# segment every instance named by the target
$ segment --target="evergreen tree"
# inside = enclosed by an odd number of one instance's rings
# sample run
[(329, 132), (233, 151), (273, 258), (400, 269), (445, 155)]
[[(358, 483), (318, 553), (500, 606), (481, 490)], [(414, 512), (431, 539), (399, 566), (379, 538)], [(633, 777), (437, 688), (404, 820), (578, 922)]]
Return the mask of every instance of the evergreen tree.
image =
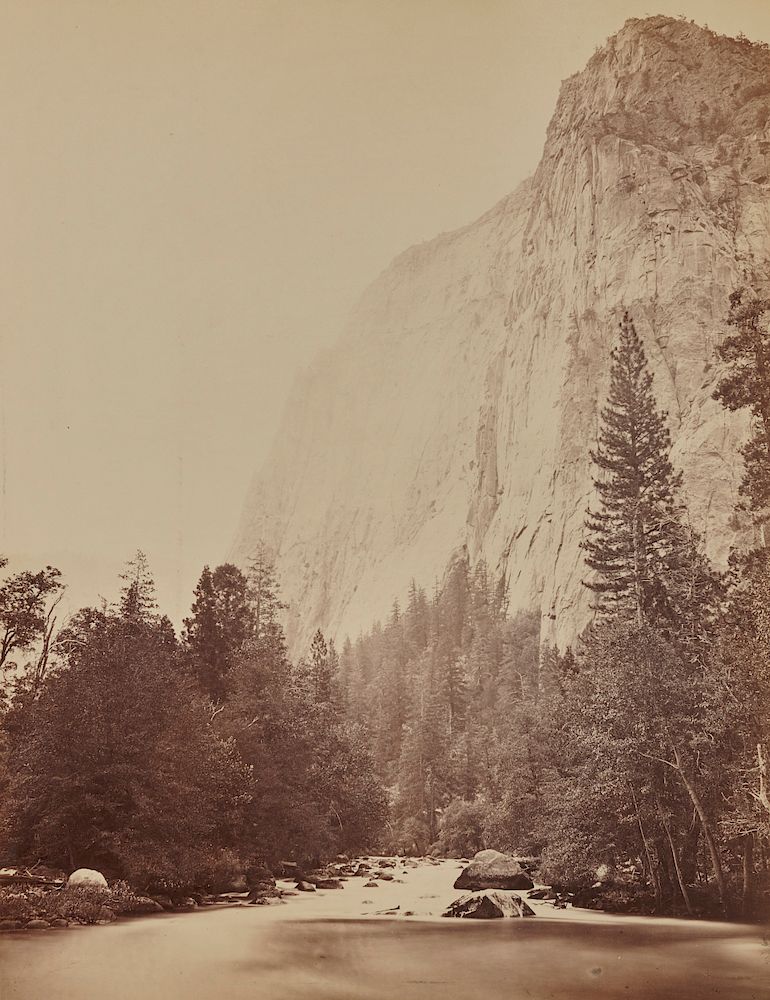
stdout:
[(428, 645), (430, 633), (428, 603), (424, 589), (418, 587), (413, 578), (409, 587), (407, 608), (405, 615), (405, 634), (412, 654), (420, 654)]
[(203, 689), (214, 703), (221, 703), (226, 695), (228, 675), (241, 648), (252, 630), (253, 619), (247, 596), (247, 582), (242, 572), (232, 564), (223, 564), (211, 572), (208, 566), (204, 567), (196, 589), (190, 617), (185, 619), (183, 639), (193, 668)]
[(254, 626), (251, 640), (252, 654), (270, 661), (278, 668), (286, 664), (286, 640), (279, 616), (286, 606), (280, 599), (274, 561), (269, 549), (264, 543), (260, 542), (253, 557), (249, 561), (247, 573), (248, 589), (248, 596), (253, 615)]
[(609, 396), (601, 414), (602, 420), (597, 450), (591, 454), (600, 474), (594, 480), (601, 509), (588, 512), (586, 524), (589, 536), (583, 543), (586, 563), (597, 575), (585, 583), (597, 596), (595, 608), (603, 615), (633, 618), (638, 622), (671, 617), (670, 595), (666, 591), (664, 579), (681, 561), (683, 539), (680, 527), (680, 507), (677, 496), (682, 476), (674, 471), (669, 458), (671, 443), (663, 414), (657, 410), (644, 350), (627, 311), (620, 324), (618, 341), (612, 351)]
[(124, 571), (119, 577), (123, 581), (118, 608), (121, 616), (128, 621), (150, 621), (156, 618), (157, 610), (157, 603), (155, 593), (155, 585), (146, 555), (141, 550), (137, 550), (133, 558), (128, 562)]
[(751, 437), (741, 450), (746, 464), (741, 491), (747, 497), (749, 508), (766, 521), (770, 511), (770, 299), (758, 297), (745, 289), (739, 289), (730, 295), (730, 308), (728, 323), (734, 330), (718, 348), (719, 357), (727, 364), (728, 371), (718, 384), (714, 397), (730, 410), (749, 409), (753, 420)]
[(313, 700), (316, 704), (327, 704), (333, 701), (334, 670), (330, 656), (330, 650), (322, 633), (319, 628), (314, 635), (311, 646), (309, 667), (310, 677), (310, 693)]

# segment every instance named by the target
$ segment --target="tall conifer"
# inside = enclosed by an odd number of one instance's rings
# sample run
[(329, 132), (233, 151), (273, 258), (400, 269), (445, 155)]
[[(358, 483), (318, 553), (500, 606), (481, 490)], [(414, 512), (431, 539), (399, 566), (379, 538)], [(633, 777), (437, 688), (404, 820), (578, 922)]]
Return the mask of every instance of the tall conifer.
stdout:
[(671, 441), (663, 413), (657, 409), (645, 353), (630, 316), (626, 311), (619, 326), (619, 336), (611, 355), (610, 389), (606, 405), (602, 410), (598, 446), (591, 456), (600, 473), (593, 481), (599, 497), (599, 510), (588, 512), (586, 523), (588, 536), (583, 544), (586, 562), (596, 575), (585, 584), (598, 596), (595, 607), (603, 616), (633, 618), (639, 623), (671, 615), (665, 580), (680, 560), (683, 546), (680, 511), (677, 495), (682, 475), (674, 471), (669, 458)]

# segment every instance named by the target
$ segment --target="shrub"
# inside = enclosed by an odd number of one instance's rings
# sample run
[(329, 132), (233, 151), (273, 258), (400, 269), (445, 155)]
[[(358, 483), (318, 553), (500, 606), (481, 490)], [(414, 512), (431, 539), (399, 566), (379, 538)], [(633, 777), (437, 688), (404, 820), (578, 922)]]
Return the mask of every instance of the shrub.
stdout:
[(215, 893), (229, 891), (243, 879), (244, 865), (242, 860), (232, 850), (222, 850), (216, 856), (210, 865), (208, 871), (202, 873), (201, 885), (208, 890)]
[(103, 911), (105, 907), (117, 916), (132, 913), (141, 906), (138, 898), (125, 882), (117, 882), (109, 889), (87, 886), (66, 887), (61, 889), (44, 889), (37, 887), (17, 887), (0, 890), (0, 919), (14, 919), (25, 921), (36, 918), (48, 920), (63, 919), (89, 924), (95, 923), (104, 916)]
[(446, 808), (441, 820), (439, 836), (433, 847), (434, 852), (445, 856), (456, 857), (472, 855), (485, 847), (484, 832), (486, 805), (482, 799), (478, 798), (472, 801), (453, 799)]
[(17, 919), (22, 920), (30, 918), (32, 914), (32, 909), (29, 890), (7, 889), (0, 890), (0, 919)]

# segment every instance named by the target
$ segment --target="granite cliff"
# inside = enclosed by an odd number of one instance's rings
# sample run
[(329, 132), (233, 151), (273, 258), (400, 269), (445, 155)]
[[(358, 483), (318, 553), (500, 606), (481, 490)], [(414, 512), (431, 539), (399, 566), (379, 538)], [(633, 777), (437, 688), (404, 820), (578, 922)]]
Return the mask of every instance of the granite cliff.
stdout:
[(627, 22), (562, 89), (535, 175), (473, 224), (406, 251), (365, 292), (340, 340), (296, 386), (271, 456), (250, 490), (231, 555), (242, 564), (261, 538), (274, 547), (284, 595), (290, 605), (289, 638), (300, 652), (317, 626), (339, 637), (367, 628), (414, 579), (429, 587), (458, 552), (481, 559), (506, 579), (511, 608), (540, 608), (546, 635), (562, 645), (571, 640), (590, 615), (579, 546), (585, 510), (592, 494), (589, 449), (595, 442), (599, 407), (606, 388), (609, 348), (621, 309), (629, 308), (653, 366), (657, 398), (669, 414), (676, 464), (683, 470), (689, 510), (714, 559), (723, 563), (740, 527), (734, 513), (741, 470), (737, 449), (746, 424), (710, 399), (718, 374), (713, 350), (723, 333), (728, 294), (737, 286), (770, 276), (770, 52), (767, 47), (717, 35), (688, 21), (657, 17)]

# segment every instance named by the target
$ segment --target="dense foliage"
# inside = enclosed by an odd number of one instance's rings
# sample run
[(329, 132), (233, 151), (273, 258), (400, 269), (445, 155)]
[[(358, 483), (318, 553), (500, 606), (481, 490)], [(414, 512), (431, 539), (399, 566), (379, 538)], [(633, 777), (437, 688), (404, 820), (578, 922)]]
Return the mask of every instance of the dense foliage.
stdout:
[[(368, 729), (379, 774), (392, 792), (392, 847), (466, 854), (486, 846), (539, 855), (544, 878), (575, 888), (592, 886), (598, 879), (635, 899), (635, 908), (672, 912), (757, 912), (766, 902), (770, 817), (767, 740), (770, 733), (770, 564), (764, 547), (735, 561), (728, 579), (714, 573), (687, 521), (679, 474), (672, 467), (666, 417), (657, 409), (652, 376), (631, 317), (624, 315), (610, 359), (610, 389), (594, 453), (596, 500), (585, 521), (586, 584), (595, 596), (595, 619), (573, 648), (559, 655), (541, 642), (539, 618), (530, 614), (508, 618), (502, 593), (482, 563), (471, 569), (466, 558), (456, 559), (430, 601), (414, 584), (403, 612), (395, 605), (388, 621), (343, 650), (340, 668), (350, 712)], [(720, 355), (732, 365), (720, 385), (720, 397), (733, 407), (749, 406), (756, 422), (747, 455), (746, 497), (759, 520), (767, 503), (766, 478), (770, 469), (765, 437), (767, 304), (734, 295), (729, 323), (739, 331), (725, 341)]]
[(731, 295), (728, 322), (733, 331), (718, 347), (718, 355), (728, 368), (714, 395), (730, 410), (749, 409), (752, 419), (751, 436), (741, 451), (745, 461), (745, 472), (742, 488), (750, 509), (764, 520), (770, 505), (770, 325), (770, 299), (758, 296), (745, 289), (739, 289)]
[[(262, 553), (250, 579), (231, 564), (203, 571), (181, 644), (167, 618), (158, 613), (148, 563), (140, 552), (127, 568), (117, 606), (82, 609), (60, 632), (48, 652), (51, 666), (43, 672), (37, 659), (8, 673), (0, 758), (3, 793), (0, 819), (4, 858), (62, 868), (93, 867), (143, 888), (214, 887), (260, 863), (288, 856), (304, 861), (363, 847), (375, 838), (384, 820), (385, 798), (374, 777), (370, 753), (357, 728), (340, 716), (331, 700), (334, 665), (322, 636), (315, 643), (310, 667), (288, 663), (273, 572), (267, 553)], [(0, 594), (9, 594), (5, 621), (25, 607), (26, 632), (17, 629), (19, 650), (47, 637), (51, 625), (43, 597), (54, 592), (58, 574), (48, 571), (11, 577)]]

